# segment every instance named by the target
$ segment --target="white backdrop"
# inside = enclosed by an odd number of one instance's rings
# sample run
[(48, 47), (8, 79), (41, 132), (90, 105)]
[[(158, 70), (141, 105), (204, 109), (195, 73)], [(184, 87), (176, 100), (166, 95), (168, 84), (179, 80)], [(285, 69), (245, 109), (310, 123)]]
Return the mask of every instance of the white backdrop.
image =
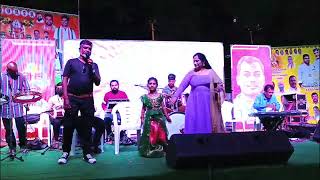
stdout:
[[(224, 63), (223, 44), (215, 42), (187, 42), (165, 41), (140, 41), (106, 40), (91, 40), (93, 43), (92, 55), (91, 56), (94, 62), (98, 64), (101, 77), (101, 85), (94, 88), (95, 103), (97, 108), (100, 108), (103, 97), (106, 92), (110, 91), (109, 82), (114, 79), (118, 80), (120, 85), (120, 89), (127, 93), (131, 101), (140, 101), (139, 97), (143, 94), (148, 92), (144, 89), (134, 85), (137, 84), (146, 85), (148, 77), (157, 77), (159, 84), (159, 88), (166, 86), (168, 82), (167, 77), (169, 73), (174, 73), (176, 76), (176, 85), (178, 86), (185, 75), (189, 71), (194, 68), (192, 56), (198, 52), (205, 54), (211, 66), (215, 70), (222, 80), (224, 80)], [(79, 56), (79, 46), (80, 40), (68, 40), (70, 41), (65, 41), (64, 56), (65, 61)], [(186, 91), (189, 91), (189, 87)]]

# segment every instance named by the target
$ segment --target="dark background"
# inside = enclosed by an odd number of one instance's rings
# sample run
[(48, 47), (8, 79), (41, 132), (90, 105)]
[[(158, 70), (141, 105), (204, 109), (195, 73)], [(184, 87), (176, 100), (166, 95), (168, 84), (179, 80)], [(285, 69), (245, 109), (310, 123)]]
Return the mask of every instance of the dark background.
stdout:
[(312, 45), (320, 43), (320, 0), (14, 0), (1, 0), (2, 4), (36, 9), (74, 14), (80, 14), (80, 38), (97, 39), (140, 40), (151, 40), (151, 34), (150, 21), (155, 22), (155, 40), (182, 41), (197, 41), (220, 42), (224, 43), (226, 59), (225, 62), (225, 77), (226, 83), (230, 83), (230, 71), (229, 48), (231, 44), (250, 44), (250, 35), (249, 30), (251, 30), (254, 44), (262, 44), (274, 46)]

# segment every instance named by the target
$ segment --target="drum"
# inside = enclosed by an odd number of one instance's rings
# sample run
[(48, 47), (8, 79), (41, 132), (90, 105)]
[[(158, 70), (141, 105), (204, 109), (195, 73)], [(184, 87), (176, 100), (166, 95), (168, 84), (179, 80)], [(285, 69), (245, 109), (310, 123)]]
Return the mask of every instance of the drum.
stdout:
[(25, 121), (26, 119), (27, 124), (35, 124), (39, 122), (40, 120), (40, 114), (26, 114), (28, 115), (24, 116)]
[(9, 102), (9, 97), (3, 94), (0, 94), (0, 105), (1, 105), (5, 104)]
[(14, 95), (13, 100), (16, 103), (27, 103), (36, 102), (42, 98), (42, 97), (41, 93), (34, 91), (29, 91), (27, 92), (21, 92)]
[(184, 129), (185, 119), (185, 114), (180, 112), (174, 112), (170, 114), (169, 113), (169, 118), (170, 117), (172, 121), (171, 123), (167, 122), (166, 124), (168, 131), (168, 136), (169, 140), (170, 138), (173, 134), (182, 134)]

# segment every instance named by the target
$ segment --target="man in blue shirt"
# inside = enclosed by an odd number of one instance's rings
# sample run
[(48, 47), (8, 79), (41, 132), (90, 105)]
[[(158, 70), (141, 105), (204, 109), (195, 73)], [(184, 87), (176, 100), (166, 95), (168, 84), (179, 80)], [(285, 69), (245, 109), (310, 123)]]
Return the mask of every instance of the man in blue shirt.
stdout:
[(276, 98), (273, 94), (274, 94), (274, 86), (270, 84), (266, 84), (264, 88), (264, 92), (258, 95), (257, 96), (254, 102), (253, 107), (255, 109), (260, 112), (266, 112), (266, 110), (270, 111), (279, 111), (280, 107), (280, 105)]
[[(274, 94), (274, 86), (270, 84), (266, 84), (264, 88), (264, 92), (258, 95), (257, 96), (254, 102), (253, 107), (255, 109), (260, 112), (279, 111), (280, 107), (280, 105), (276, 98), (273, 94)], [(281, 120), (277, 117), (268, 117), (266, 118), (259, 118), (264, 127), (264, 129), (268, 131), (271, 130), (275, 130)]]

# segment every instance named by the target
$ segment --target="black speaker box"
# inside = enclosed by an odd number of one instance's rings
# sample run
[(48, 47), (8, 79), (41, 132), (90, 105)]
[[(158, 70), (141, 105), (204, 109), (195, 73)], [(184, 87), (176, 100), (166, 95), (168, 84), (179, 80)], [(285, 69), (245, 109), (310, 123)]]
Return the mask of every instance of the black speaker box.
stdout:
[(263, 164), (285, 164), (288, 160), (294, 151), (294, 149), (285, 133), (281, 131), (268, 132), (262, 131), (255, 132), (245, 132), (225, 133), (203, 134), (178, 134), (172, 135), (169, 141), (166, 156), (167, 165), (173, 168), (196, 167), (208, 166), (217, 167)]
[(319, 120), (314, 132), (314, 134), (312, 138), (313, 140), (320, 143), (320, 120)]

